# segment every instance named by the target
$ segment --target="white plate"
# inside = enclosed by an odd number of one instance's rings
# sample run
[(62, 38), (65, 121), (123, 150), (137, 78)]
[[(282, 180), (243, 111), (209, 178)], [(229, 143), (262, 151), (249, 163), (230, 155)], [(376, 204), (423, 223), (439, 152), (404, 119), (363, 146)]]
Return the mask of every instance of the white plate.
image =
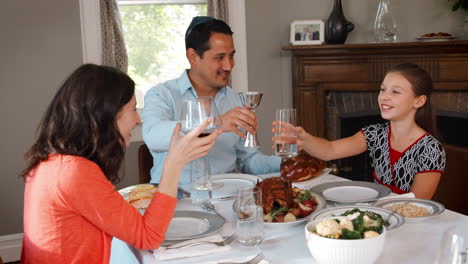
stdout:
[[(264, 222), (265, 227), (270, 228), (274, 227), (275, 228), (284, 228), (297, 225), (303, 223), (307, 221), (308, 217), (302, 217), (304, 218), (299, 218), (295, 221), (291, 222)], [(311, 195), (315, 196), (317, 203), (317, 205), (314, 212), (316, 212), (326, 207), (327, 203), (327, 201), (321, 196), (316, 193), (312, 192), (311, 191)], [(237, 199), (233, 204), (233, 209), (235, 213), (238, 201)]]
[(329, 168), (324, 168), (326, 169), (323, 169), (321, 174), (308, 180), (303, 181), (299, 182), (294, 182), (291, 184), (295, 187), (301, 188), (304, 189), (308, 187), (314, 181), (323, 176), (328, 174), (333, 169)]
[(373, 205), (379, 207), (386, 209), (390, 206), (396, 204), (401, 204), (407, 202), (416, 206), (422, 207), (428, 210), (430, 214), (429, 216), (421, 217), (405, 217), (405, 222), (417, 222), (426, 220), (434, 216), (441, 214), (446, 209), (443, 205), (437, 202), (431, 200), (411, 198), (391, 198), (393, 199), (384, 200), (375, 202)]
[(333, 207), (325, 209), (312, 213), (309, 217), (309, 222), (313, 221), (313, 220), (325, 218), (334, 216), (338, 216), (349, 210), (357, 208), (362, 211), (369, 211), (380, 214), (385, 221), (390, 216), (388, 220), (389, 226), (387, 226), (387, 230), (392, 230), (402, 225), (405, 221), (403, 217), (397, 213), (392, 213), (392, 211), (378, 207), (362, 205), (347, 205), (345, 206)]
[(443, 41), (447, 41), (457, 38), (454, 36), (437, 36), (435, 37), (418, 37), (415, 39), (422, 41), (428, 42)]
[(376, 183), (360, 181), (341, 181), (339, 182), (333, 182), (321, 184), (316, 186), (312, 188), (312, 191), (318, 194), (323, 196), (327, 200), (333, 202), (337, 204), (352, 204), (359, 203), (372, 202), (376, 200), (384, 197), (391, 193), (391, 190), (387, 187)]
[(176, 211), (172, 220), (166, 233), (166, 242), (173, 241), (178, 241), (198, 238), (207, 236), (212, 234), (220, 230), (224, 224), (224, 219), (214, 214), (205, 212), (197, 211)]
[(259, 177), (254, 175), (246, 174), (232, 173), (227, 174), (212, 175), (210, 180), (214, 183), (221, 183), (224, 185), (220, 188), (212, 191), (213, 198), (218, 198), (237, 195), (238, 190), (244, 188), (253, 187), (257, 182), (263, 180)]

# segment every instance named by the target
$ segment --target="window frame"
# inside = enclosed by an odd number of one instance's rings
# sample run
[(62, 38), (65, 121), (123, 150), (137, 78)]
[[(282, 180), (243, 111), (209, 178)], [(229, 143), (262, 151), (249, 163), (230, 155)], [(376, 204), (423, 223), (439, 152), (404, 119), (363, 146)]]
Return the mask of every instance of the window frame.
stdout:
[[(243, 92), (248, 91), (247, 47), (246, 40), (246, 28), (245, 5), (245, 0), (236, 0), (234, 1), (228, 1), (229, 15), (229, 23), (234, 33), (235, 31), (234, 43), (236, 51), (235, 60), (236, 65), (231, 74), (231, 81), (233, 89), (239, 92)], [(100, 12), (99, 1), (79, 0), (82, 41), (83, 62), (86, 63), (102, 64), (101, 55), (101, 44), (102, 40), (100, 22)], [(119, 5), (122, 2), (130, 2), (128, 4), (190, 4), (204, 2), (200, 0), (141, 0), (139, 1), (119, 1)], [(133, 132), (130, 142), (143, 141), (141, 131), (141, 124)], [(143, 107), (137, 110), (140, 114), (143, 109)]]

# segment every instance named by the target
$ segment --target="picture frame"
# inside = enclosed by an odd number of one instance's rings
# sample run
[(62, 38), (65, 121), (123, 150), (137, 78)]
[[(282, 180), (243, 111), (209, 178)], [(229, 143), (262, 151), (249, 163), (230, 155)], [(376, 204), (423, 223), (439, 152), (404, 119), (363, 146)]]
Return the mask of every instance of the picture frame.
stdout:
[(293, 45), (319, 45), (324, 43), (324, 20), (298, 20), (291, 23), (290, 34), (290, 43)]

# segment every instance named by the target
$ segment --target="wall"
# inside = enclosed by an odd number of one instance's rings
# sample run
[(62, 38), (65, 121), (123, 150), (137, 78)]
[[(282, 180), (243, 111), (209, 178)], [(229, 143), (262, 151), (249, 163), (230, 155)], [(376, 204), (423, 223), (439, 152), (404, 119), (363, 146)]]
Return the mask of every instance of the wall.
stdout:
[[(3, 1), (0, 10), (0, 52), (2, 60), (0, 64), (0, 113), (2, 113), (2, 123), (0, 131), (0, 173), (2, 181), (0, 185), (0, 207), (1, 213), (0, 236), (22, 232), (22, 215), (24, 182), (16, 176), (25, 166), (21, 156), (33, 142), (37, 126), (48, 104), (63, 80), (69, 74), (83, 62), (82, 53), (79, 6), (78, 0), (73, 1), (51, 0), (39, 1)], [(133, 143), (129, 149), (126, 164), (127, 175), (119, 186), (126, 186), (137, 182), (136, 167), (136, 151), (139, 143)]]
[[(291, 1), (279, 0), (256, 0), (246, 2), (247, 48), (249, 90), (259, 90), (265, 93), (261, 104), (257, 112), (259, 117), (259, 137), (262, 144), (262, 151), (272, 154), (271, 143), (271, 123), (274, 118), (274, 112), (276, 108), (292, 106), (291, 87), (291, 61), (290, 52), (281, 50), (281, 46), (289, 45), (290, 23), (295, 20), (327, 19), (333, 7), (334, 0), (295, 0)], [(451, 12), (451, 6), (454, 1), (449, 2), (442, 0), (391, 0), (393, 11), (399, 32), (397, 36), (399, 42), (413, 41), (415, 37), (432, 32), (447, 32), (457, 35), (460, 39), (463, 21), (463, 11)], [(342, 0), (343, 10), (347, 19), (355, 24), (354, 31), (349, 34), (346, 43), (366, 43), (373, 42), (372, 32), (377, 6), (379, 1), (375, 0), (350, 1)]]

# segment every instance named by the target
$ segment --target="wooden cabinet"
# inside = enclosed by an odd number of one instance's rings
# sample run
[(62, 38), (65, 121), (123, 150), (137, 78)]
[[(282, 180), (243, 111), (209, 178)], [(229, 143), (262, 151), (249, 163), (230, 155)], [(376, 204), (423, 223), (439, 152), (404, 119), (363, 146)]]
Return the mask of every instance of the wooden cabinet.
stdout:
[[(330, 104), (330, 95), (334, 93), (377, 93), (387, 69), (396, 64), (407, 62), (418, 64), (429, 72), (434, 82), (435, 91), (432, 102), (437, 110), (459, 113), (463, 116), (468, 117), (468, 41), (447, 41), (443, 42), (375, 43), (363, 44), (286, 46), (281, 48), (292, 52), (292, 75), (293, 105), (298, 111), (298, 122), (308, 131), (315, 135), (332, 139), (337, 135), (328, 133), (335, 126)], [(454, 166), (454, 163), (466, 160), (467, 148), (451, 148), (447, 161), (449, 169), (441, 180), (459, 182), (460, 177), (468, 177), (468, 172), (461, 170), (461, 165)], [(455, 195), (464, 200), (462, 190), (468, 187), (466, 183), (461, 185), (440, 184), (440, 188), (450, 186), (460, 191), (439, 190), (437, 198), (442, 201), (450, 201), (446, 197)], [(354, 104), (351, 98), (341, 100), (344, 106)], [(369, 105), (368, 111), (376, 111), (375, 106), (371, 107), (368, 101), (364, 106)], [(464, 206), (468, 208), (466, 201)]]

